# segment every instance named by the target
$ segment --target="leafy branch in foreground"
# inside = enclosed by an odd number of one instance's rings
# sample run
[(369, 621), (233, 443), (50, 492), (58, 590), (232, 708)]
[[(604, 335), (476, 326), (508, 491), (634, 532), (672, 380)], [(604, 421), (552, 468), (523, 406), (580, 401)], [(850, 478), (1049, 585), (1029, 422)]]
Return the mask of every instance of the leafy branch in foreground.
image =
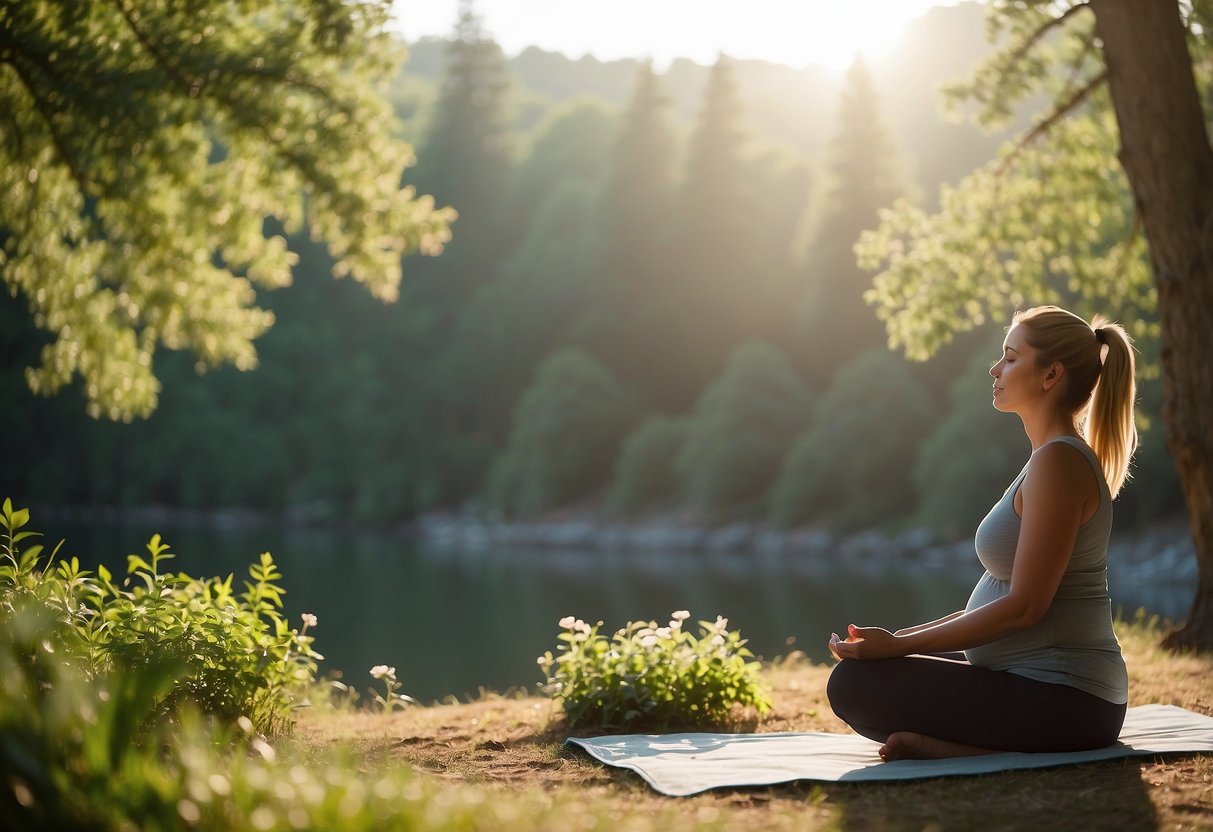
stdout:
[(159, 387), (151, 366), (156, 346), (194, 350), (202, 367), (229, 362), (244, 370), (257, 364), (252, 341), (272, 324), (272, 314), (255, 306), (255, 288), (287, 285), (296, 259), (267, 217), (291, 234), (303, 231), (327, 244), (338, 276), (350, 275), (383, 300), (396, 298), (404, 253), (440, 251), (453, 213), (401, 186), (402, 172), (414, 161), (411, 147), (396, 137), (395, 119), (378, 92), (393, 70), (400, 53), (387, 30), (389, 0), (297, 0), (269, 5), (206, 0), (158, 4), (143, 0), (30, 0), (0, 6), (0, 233), (0, 276), (9, 291), (23, 296), (37, 325), (55, 336), (26, 377), (34, 391), (50, 395), (81, 373), (90, 415), (129, 420), (155, 409)]

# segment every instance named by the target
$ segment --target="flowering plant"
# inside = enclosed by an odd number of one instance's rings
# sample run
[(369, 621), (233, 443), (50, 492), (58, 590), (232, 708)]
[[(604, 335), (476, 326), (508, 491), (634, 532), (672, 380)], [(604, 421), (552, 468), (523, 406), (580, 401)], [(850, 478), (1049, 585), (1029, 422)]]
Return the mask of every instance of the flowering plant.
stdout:
[(415, 704), (416, 700), (410, 696), (397, 692), (402, 688), (402, 684), (397, 680), (395, 666), (375, 665), (369, 672), (374, 679), (382, 681), (386, 692), (381, 696), (377, 691), (372, 691), (375, 704), (380, 708), (382, 712), (389, 713), (397, 708), (402, 708), (410, 704)]
[(721, 724), (731, 717), (735, 706), (752, 707), (762, 714), (770, 710), (770, 695), (759, 675), (760, 667), (738, 632), (727, 630), (727, 618), (698, 622), (700, 633), (697, 637), (682, 626), (691, 615), (686, 610), (674, 612), (667, 626), (659, 627), (655, 621), (630, 622), (609, 639), (599, 631), (602, 622), (592, 626), (570, 615), (562, 620), (556, 657), (549, 651), (536, 659), (546, 678), (546, 690), (562, 703), (569, 725), (587, 724), (602, 727), (642, 723), (656, 726)]

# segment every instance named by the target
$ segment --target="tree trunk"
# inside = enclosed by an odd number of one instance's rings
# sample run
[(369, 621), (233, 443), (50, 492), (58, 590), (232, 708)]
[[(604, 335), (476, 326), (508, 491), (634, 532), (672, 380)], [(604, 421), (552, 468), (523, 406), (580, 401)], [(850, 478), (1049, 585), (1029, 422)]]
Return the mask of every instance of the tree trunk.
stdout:
[(1120, 131), (1120, 159), (1128, 177), (1145, 233), (1158, 292), (1166, 441), (1182, 484), (1198, 566), (1198, 584), (1194, 604), (1184, 624), (1166, 637), (1165, 646), (1213, 650), (1213, 156), (1176, 0), (1090, 0), (1108, 71), (1108, 83)]

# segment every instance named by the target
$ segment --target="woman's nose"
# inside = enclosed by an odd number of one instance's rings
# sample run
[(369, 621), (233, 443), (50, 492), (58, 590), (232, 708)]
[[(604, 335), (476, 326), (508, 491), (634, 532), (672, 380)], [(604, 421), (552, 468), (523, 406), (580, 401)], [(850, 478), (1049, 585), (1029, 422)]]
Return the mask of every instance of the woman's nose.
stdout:
[(1001, 361), (997, 362), (990, 368), (989, 373), (992, 377), (997, 378), (998, 376), (998, 372)]

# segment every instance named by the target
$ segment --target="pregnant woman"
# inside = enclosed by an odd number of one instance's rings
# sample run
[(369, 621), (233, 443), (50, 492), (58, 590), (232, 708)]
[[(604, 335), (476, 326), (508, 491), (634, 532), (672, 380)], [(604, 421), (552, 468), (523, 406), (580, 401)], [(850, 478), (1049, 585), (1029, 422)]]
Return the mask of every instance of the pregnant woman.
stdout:
[(839, 659), (827, 686), (834, 712), (860, 734), (882, 743), (881, 759), (932, 758), (1008, 751), (1035, 752), (1086, 750), (1115, 743), (1125, 715), (1128, 689), (1126, 668), (1112, 625), (1106, 566), (1114, 497), (1124, 482), (1136, 443), (1134, 358), (1130, 340), (1122, 328), (1097, 316), (1091, 323), (1054, 305), (1017, 312), (1004, 340), (1002, 357), (992, 366), (994, 408), (1020, 416), (1033, 450), (1024, 468), (980, 524), (974, 537), (978, 558), (986, 570), (963, 611), (892, 633), (880, 628), (849, 625), (845, 639), (833, 633), (829, 649)]

